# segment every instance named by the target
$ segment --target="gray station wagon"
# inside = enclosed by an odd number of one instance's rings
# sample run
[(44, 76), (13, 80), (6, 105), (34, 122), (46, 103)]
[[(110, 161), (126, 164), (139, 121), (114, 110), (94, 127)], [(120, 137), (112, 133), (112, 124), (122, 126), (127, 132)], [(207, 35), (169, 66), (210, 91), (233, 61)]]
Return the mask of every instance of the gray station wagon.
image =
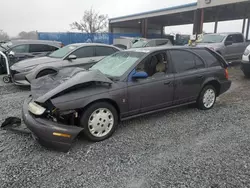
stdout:
[(83, 131), (87, 138), (92, 141), (100, 141), (108, 138), (113, 134), (119, 121), (140, 116), (167, 109), (195, 103), (199, 109), (206, 110), (211, 109), (214, 105), (217, 97), (227, 91), (231, 87), (231, 82), (228, 78), (227, 64), (223, 57), (211, 50), (207, 48), (171, 47), (156, 47), (152, 48), (147, 48), (131, 49), (118, 52), (104, 58), (87, 70), (79, 68), (66, 68), (53, 75), (49, 75), (36, 79), (31, 82), (31, 94), (25, 101), (23, 105), (22, 115), (25, 123), (32, 132), (35, 138), (43, 145), (68, 150), (73, 140)]

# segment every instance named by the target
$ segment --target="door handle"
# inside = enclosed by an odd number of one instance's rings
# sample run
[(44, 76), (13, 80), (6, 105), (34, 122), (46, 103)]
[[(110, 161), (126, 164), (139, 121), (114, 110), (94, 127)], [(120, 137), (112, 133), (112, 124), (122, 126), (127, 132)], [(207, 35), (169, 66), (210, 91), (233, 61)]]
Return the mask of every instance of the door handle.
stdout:
[(169, 82), (164, 82), (164, 85), (170, 85), (171, 83), (171, 81), (167, 81)]

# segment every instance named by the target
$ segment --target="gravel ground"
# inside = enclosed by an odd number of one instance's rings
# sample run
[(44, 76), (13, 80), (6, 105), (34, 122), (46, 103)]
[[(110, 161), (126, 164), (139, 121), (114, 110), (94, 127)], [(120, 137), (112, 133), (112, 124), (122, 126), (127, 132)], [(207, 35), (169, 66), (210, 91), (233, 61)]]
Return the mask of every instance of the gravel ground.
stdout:
[[(208, 111), (200, 111), (194, 108), (184, 107), (159, 113), (152, 115), (131, 120), (122, 123), (116, 132), (110, 139), (97, 143), (91, 143), (82, 138), (77, 141), (68, 153), (63, 153), (45, 149), (35, 142), (29, 134), (22, 134), (4, 130), (0, 130), (0, 187), (10, 188), (15, 187), (51, 187), (55, 188), (60, 187), (117, 188), (155, 188), (168, 187), (221, 188), (225, 187), (230, 188), (250, 187), (250, 114), (250, 80), (245, 79), (239, 68), (230, 68), (230, 73), (233, 84), (230, 90), (219, 98), (214, 108)], [(28, 88), (24, 90), (10, 84), (6, 85), (0, 83), (0, 122), (9, 116), (20, 116), (20, 109), (23, 101), (29, 92)]]

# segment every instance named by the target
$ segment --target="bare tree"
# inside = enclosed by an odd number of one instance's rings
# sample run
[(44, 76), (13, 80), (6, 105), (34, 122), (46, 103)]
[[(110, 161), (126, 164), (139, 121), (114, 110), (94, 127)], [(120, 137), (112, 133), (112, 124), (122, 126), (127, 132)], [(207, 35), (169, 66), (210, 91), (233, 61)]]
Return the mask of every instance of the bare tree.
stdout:
[(108, 27), (108, 15), (99, 14), (99, 13), (94, 11), (92, 7), (90, 10), (88, 10), (84, 11), (84, 14), (81, 21), (80, 19), (80, 22), (76, 22), (76, 21), (71, 24), (70, 23), (71, 29), (75, 29), (86, 33), (95, 33), (106, 32)]
[(28, 32), (23, 31), (19, 33), (17, 38), (24, 39), (37, 39), (38, 38), (37, 33), (36, 31), (32, 31)]
[(7, 33), (2, 30), (0, 30), (0, 41), (10, 40), (9, 39), (9, 37)]

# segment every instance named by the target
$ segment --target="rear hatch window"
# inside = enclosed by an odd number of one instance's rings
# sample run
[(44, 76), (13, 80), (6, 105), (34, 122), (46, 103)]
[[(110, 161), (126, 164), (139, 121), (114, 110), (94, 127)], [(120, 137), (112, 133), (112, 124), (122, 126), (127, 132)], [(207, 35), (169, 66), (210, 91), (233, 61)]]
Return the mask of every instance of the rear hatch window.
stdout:
[(208, 67), (220, 66), (224, 68), (227, 68), (228, 66), (228, 64), (224, 58), (219, 55), (215, 52), (207, 48), (196, 48), (198, 49), (193, 49), (192, 51), (201, 56), (202, 59), (207, 63)]

